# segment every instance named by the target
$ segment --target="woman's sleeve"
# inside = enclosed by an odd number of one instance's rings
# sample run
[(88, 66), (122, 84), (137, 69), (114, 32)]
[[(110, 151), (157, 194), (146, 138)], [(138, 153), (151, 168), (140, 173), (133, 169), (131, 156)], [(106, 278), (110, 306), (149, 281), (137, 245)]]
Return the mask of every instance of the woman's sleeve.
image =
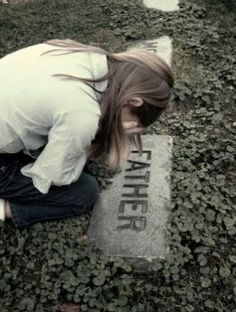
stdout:
[(86, 161), (86, 149), (94, 138), (98, 128), (99, 116), (93, 113), (85, 111), (80, 111), (78, 116), (78, 112), (62, 113), (48, 133), (48, 142), (36, 161), (25, 166), (21, 169), (21, 173), (26, 176), (32, 178), (34, 186), (43, 194), (47, 194), (51, 185), (61, 186), (64, 185), (68, 185), (76, 181), (79, 177)]

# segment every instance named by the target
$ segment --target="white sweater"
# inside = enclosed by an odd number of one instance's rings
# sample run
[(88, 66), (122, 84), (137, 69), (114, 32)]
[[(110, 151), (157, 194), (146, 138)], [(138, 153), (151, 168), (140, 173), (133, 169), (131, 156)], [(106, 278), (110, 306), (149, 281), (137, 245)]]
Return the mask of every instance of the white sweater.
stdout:
[[(51, 49), (62, 49), (62, 48), (41, 43), (19, 50), (0, 59), (0, 149), (10, 153), (16, 153), (22, 150), (27, 154), (41, 147), (42, 151), (35, 161), (21, 168), (21, 174), (32, 178), (34, 186), (43, 194), (47, 194), (51, 185), (61, 186), (70, 184), (79, 178), (86, 160), (85, 148), (89, 146), (96, 134), (101, 113), (98, 102), (99, 93), (95, 92), (88, 86), (82, 82), (73, 80), (66, 80), (60, 77), (52, 77), (53, 74), (67, 74), (82, 78), (97, 78), (106, 74), (108, 69), (106, 56), (95, 53), (77, 53), (58, 55), (61, 51), (54, 52), (41, 56), (40, 54)], [(107, 85), (107, 81), (95, 84), (96, 89), (104, 91)]]

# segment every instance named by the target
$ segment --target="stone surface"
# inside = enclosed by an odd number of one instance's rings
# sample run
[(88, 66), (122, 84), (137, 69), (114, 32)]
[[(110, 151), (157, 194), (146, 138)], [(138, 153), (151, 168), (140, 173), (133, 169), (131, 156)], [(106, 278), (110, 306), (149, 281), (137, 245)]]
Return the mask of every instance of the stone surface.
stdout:
[(31, 2), (35, 0), (0, 0), (0, 3), (7, 4), (15, 4), (22, 3)]
[(157, 9), (163, 11), (172, 11), (179, 10), (179, 0), (143, 0), (144, 5), (149, 8), (152, 8)]
[(123, 171), (115, 176), (113, 180), (113, 184), (107, 189), (102, 192), (93, 212), (87, 235), (90, 241), (105, 254), (111, 256), (120, 256), (130, 261), (139, 268), (145, 268), (151, 259), (158, 258), (164, 258), (168, 251), (168, 245), (165, 239), (165, 230), (168, 219), (170, 208), (170, 182), (172, 139), (171, 137), (162, 135), (158, 136), (148, 135), (143, 135), (143, 143), (144, 151), (141, 157), (136, 150), (132, 150), (130, 157), (123, 168)]
[(161, 57), (171, 66), (172, 54), (172, 41), (170, 37), (168, 36), (163, 36), (157, 39), (144, 41), (135, 42), (130, 48), (137, 48), (144, 49), (157, 54)]

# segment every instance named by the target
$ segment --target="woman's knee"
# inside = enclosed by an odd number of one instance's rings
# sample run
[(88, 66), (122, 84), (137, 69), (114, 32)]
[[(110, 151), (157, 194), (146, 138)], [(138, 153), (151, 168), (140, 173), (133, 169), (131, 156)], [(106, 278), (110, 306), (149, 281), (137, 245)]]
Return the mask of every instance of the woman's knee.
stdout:
[(97, 181), (96, 178), (91, 175), (87, 173), (83, 173), (83, 176), (84, 182), (87, 186), (87, 190), (92, 199), (93, 197), (95, 202), (96, 198), (97, 199), (99, 191), (99, 186)]
[(82, 213), (87, 212), (92, 209), (98, 197), (99, 191), (99, 186), (97, 181), (94, 177), (89, 174), (85, 173), (82, 173), (79, 180), (78, 180), (76, 192), (76, 199), (75, 208), (77, 211), (77, 213)]

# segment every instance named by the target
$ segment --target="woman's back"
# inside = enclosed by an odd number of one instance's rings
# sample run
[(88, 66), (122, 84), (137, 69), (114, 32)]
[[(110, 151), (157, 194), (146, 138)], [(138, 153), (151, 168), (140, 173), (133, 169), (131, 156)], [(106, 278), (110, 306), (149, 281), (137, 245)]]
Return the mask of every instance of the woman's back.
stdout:
[[(0, 149), (12, 153), (17, 152), (23, 148), (32, 149), (37, 149), (45, 144), (48, 132), (59, 115), (70, 110), (79, 111), (88, 111), (100, 115), (100, 109), (98, 103), (92, 97), (96, 98), (96, 95), (92, 89), (80, 81), (67, 81), (57, 77), (53, 77), (54, 74), (64, 74), (82, 78), (91, 78), (103, 76), (107, 70), (107, 64), (105, 55), (82, 53), (75, 53), (56, 56), (60, 51), (42, 55), (41, 54), (52, 49), (51, 45), (43, 44), (38, 44), (17, 51), (6, 56), (0, 59), (0, 126)], [(99, 86), (103, 88), (106, 86)]]

